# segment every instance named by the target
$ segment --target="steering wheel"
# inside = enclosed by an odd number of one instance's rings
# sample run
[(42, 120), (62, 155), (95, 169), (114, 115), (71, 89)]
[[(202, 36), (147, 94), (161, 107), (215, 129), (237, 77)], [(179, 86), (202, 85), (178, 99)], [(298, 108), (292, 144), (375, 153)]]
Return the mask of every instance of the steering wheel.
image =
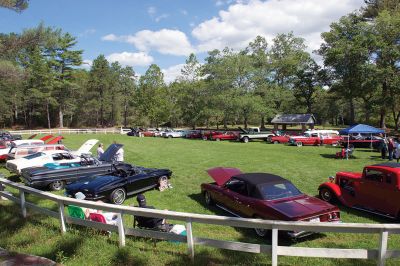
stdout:
[(119, 168), (118, 169), (114, 163), (113, 166), (115, 169), (118, 176), (123, 177), (127, 177), (128, 175), (128, 173), (123, 169)]

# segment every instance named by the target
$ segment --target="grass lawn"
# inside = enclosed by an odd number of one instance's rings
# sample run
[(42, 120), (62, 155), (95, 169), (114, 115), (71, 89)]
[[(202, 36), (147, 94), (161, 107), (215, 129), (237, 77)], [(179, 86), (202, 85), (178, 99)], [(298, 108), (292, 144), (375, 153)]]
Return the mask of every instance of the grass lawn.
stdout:
[[(316, 195), (318, 186), (330, 176), (341, 170), (352, 171), (361, 171), (364, 165), (382, 162), (378, 153), (360, 149), (355, 150), (356, 159), (346, 161), (334, 159), (334, 155), (338, 148), (328, 147), (298, 147), (268, 144), (263, 142), (242, 143), (238, 142), (215, 142), (196, 140), (128, 137), (123, 135), (66, 135), (65, 144), (72, 149), (78, 148), (88, 138), (97, 138), (107, 146), (115, 140), (125, 145), (125, 161), (140, 166), (171, 169), (173, 173), (172, 183), (173, 188), (163, 192), (153, 190), (146, 193), (148, 204), (160, 209), (206, 214), (227, 215), (222, 210), (206, 208), (200, 193), (200, 183), (212, 181), (204, 170), (212, 167), (221, 166), (240, 168), (244, 172), (268, 172), (280, 175), (290, 180), (302, 191), (310, 195)], [(118, 236), (114, 233), (110, 239), (91, 229), (69, 225), (67, 234), (61, 236), (58, 220), (29, 212), (29, 219), (20, 219), (19, 208), (7, 201), (0, 201), (0, 246), (11, 251), (33, 254), (46, 257), (66, 265), (185, 265), (191, 262), (187, 255), (186, 244), (176, 244), (161, 240), (154, 248), (152, 240), (127, 237), (126, 248), (118, 249)], [(294, 243), (282, 240), (279, 244), (308, 247), (360, 248), (378, 249), (379, 235), (347, 234), (326, 233), (315, 235)], [(195, 265), (267, 265), (271, 263), (270, 257), (262, 254), (254, 254), (216, 249), (195, 245)], [(257, 243), (270, 243), (269, 239), (258, 238), (252, 230), (246, 229), (198, 224), (193, 224), (194, 236)], [(376, 265), (376, 261), (350, 260), (338, 260), (318, 258), (279, 257), (279, 265)], [(392, 223), (393, 221), (340, 206), (343, 222), (372, 223)], [(400, 237), (396, 235), (389, 235), (389, 250), (400, 247)], [(29, 200), (41, 205), (56, 208), (46, 201), (28, 197)], [(135, 197), (131, 197), (123, 204), (127, 205), (136, 204)], [(387, 265), (399, 265), (400, 260), (387, 260)], [(125, 223), (131, 227), (132, 221), (127, 216)], [(0, 170), (8, 175), (6, 169)]]

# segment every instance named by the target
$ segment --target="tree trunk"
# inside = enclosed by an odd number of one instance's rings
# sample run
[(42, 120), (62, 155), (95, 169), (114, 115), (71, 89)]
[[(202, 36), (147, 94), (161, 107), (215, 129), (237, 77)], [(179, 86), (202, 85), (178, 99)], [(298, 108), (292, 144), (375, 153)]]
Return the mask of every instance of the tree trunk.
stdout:
[(354, 99), (352, 98), (349, 99), (350, 111), (350, 117), (349, 119), (350, 125), (354, 124), (355, 118), (355, 112)]
[(246, 115), (244, 118), (244, 128), (247, 129), (248, 127), (248, 118)]
[(395, 131), (398, 131), (399, 127), (400, 116), (400, 112), (396, 113), (396, 111), (394, 110), (392, 110), (393, 117), (395, 124)]
[(49, 130), (51, 128), (50, 117), (49, 107), (49, 103), (47, 99), (46, 106), (47, 120)]
[(128, 106), (126, 101), (125, 100), (124, 107), (124, 127), (127, 127), (127, 118)]
[(64, 117), (62, 107), (60, 104), (59, 109), (59, 128), (63, 128), (63, 115)]
[(261, 123), (260, 127), (261, 129), (265, 129), (265, 117), (263, 116), (261, 116)]
[(227, 120), (225, 116), (223, 121), (224, 125), (224, 129), (227, 129)]
[(386, 104), (387, 100), (386, 100), (388, 96), (388, 88), (387, 83), (385, 80), (382, 85), (382, 99), (383, 99), (381, 103), (380, 114), (380, 120), (379, 127), (385, 129), (386, 127), (385, 121), (386, 119)]

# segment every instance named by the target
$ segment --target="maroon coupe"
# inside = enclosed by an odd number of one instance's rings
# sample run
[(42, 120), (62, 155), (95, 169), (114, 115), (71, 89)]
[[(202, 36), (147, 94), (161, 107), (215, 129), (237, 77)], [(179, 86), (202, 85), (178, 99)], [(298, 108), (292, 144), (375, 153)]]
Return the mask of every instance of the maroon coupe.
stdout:
[[(204, 183), (200, 186), (207, 205), (215, 204), (219, 207), (235, 216), (253, 218), (258, 218), (272, 220), (297, 221), (324, 222), (340, 222), (340, 212), (338, 208), (317, 198), (308, 196), (302, 193), (289, 181), (277, 175), (266, 173), (242, 173), (238, 168), (228, 168), (218, 167), (207, 170), (208, 174), (216, 181), (213, 183)], [(311, 232), (288, 232), (289, 236), (293, 238), (298, 238), (313, 233)], [(255, 229), (255, 232), (262, 237), (266, 235), (266, 230), (260, 229)]]

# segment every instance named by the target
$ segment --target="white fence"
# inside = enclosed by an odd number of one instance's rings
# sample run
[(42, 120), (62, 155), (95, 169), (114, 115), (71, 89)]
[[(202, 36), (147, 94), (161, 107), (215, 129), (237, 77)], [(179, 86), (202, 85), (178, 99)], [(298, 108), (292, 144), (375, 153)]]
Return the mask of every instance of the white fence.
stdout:
[(24, 135), (43, 134), (56, 134), (60, 135), (65, 134), (124, 134), (130, 131), (130, 129), (116, 128), (87, 128), (85, 129), (50, 129), (30, 130), (26, 130), (8, 131), (12, 134)]
[[(400, 258), (400, 250), (388, 250), (387, 246), (389, 234), (400, 234), (400, 224), (366, 224), (344, 223), (335, 224), (327, 223), (290, 222), (255, 219), (249, 219), (187, 213), (122, 206), (79, 200), (56, 195), (31, 188), (0, 178), (0, 195), (20, 205), (22, 216), (26, 218), (28, 207), (32, 210), (55, 218), (59, 220), (62, 234), (67, 231), (66, 223), (75, 224), (118, 233), (120, 246), (125, 246), (125, 236), (149, 237), (157, 239), (187, 242), (188, 252), (191, 258), (194, 259), (194, 245), (204, 245), (224, 249), (246, 252), (267, 254), (272, 256), (272, 265), (278, 265), (278, 256), (289, 256), (312, 257), (358, 259), (376, 259), (379, 265), (384, 265), (387, 258)], [(364, 249), (313, 248), (282, 246), (278, 245), (278, 230), (324, 232), (380, 234), (378, 248), (369, 250)], [(206, 238), (195, 237), (192, 228), (192, 223), (198, 223), (250, 228), (260, 228), (272, 230), (272, 245), (246, 243)], [(187, 236), (176, 235), (169, 233), (132, 228), (126, 228), (124, 222), (124, 215), (136, 215), (169, 219), (182, 221), (186, 223)], [(73, 218), (64, 214), (65, 205), (73, 205), (117, 213), (118, 217), (117, 225), (103, 224), (91, 221)], [(26, 201), (26, 193), (45, 199), (58, 203), (58, 211), (53, 211)], [(19, 190), (19, 198), (4, 190), (7, 186)]]

